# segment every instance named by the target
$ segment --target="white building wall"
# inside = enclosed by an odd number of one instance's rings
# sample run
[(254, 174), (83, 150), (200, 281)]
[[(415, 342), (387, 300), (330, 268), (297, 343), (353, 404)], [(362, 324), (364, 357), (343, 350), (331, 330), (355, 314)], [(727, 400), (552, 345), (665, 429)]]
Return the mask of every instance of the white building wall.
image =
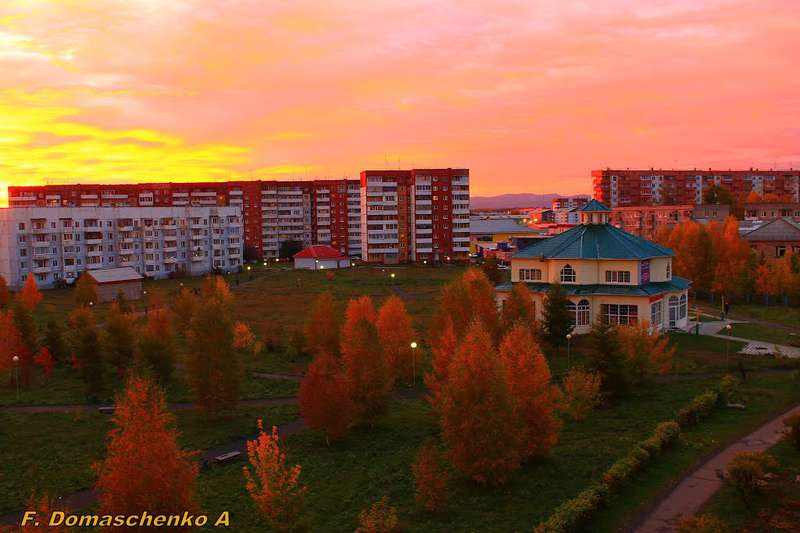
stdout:
[(60, 208), (20, 208), (0, 210), (0, 273), (12, 287), (20, 287), (29, 273), (33, 273), (40, 287), (49, 287), (62, 280), (71, 283), (85, 270), (130, 266), (146, 277), (161, 278), (180, 272), (192, 275), (207, 273), (213, 269), (232, 271), (241, 267), (243, 247), (242, 219), (240, 209), (235, 207), (58, 207)]

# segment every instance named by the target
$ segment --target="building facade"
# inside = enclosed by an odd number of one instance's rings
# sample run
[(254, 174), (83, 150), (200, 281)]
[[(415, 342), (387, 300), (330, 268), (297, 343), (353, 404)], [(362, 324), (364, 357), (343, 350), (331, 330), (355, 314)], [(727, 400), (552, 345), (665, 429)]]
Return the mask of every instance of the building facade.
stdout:
[(215, 270), (234, 271), (242, 267), (243, 257), (242, 215), (238, 207), (188, 207), (31, 207), (0, 210), (0, 274), (11, 287), (20, 287), (29, 273), (33, 273), (39, 286), (50, 287), (62, 281), (71, 283), (85, 270), (131, 267), (144, 277), (161, 278), (176, 274), (197, 275)]
[(779, 218), (790, 218), (796, 221), (800, 221), (800, 203), (757, 203), (753, 204), (745, 204), (744, 209), (744, 220), (773, 220)]
[(562, 209), (577, 209), (583, 207), (589, 202), (589, 198), (582, 196), (573, 196), (571, 197), (557, 197), (552, 199), (551, 207), (553, 210)]
[(279, 257), (281, 242), (298, 241), (304, 246), (315, 244), (330, 245), (346, 255), (361, 256), (360, 217), (360, 185), (358, 180), (333, 179), (308, 181), (238, 181), (195, 183), (149, 183), (126, 185), (56, 185), (9, 187), (9, 207), (200, 207), (223, 206), (235, 207), (241, 210), (244, 224), (244, 245), (254, 249), (259, 258)]
[(497, 286), (497, 297), (501, 306), (513, 288), (513, 283), (525, 283), (533, 295), (535, 317), (542, 319), (543, 305), (548, 290), (553, 283), (560, 283), (568, 294), (576, 334), (588, 333), (596, 322), (626, 325), (646, 321), (654, 330), (685, 329), (688, 323), (688, 293), (689, 281), (672, 275), (672, 251), (649, 241), (622, 231), (609, 223), (610, 209), (593, 200), (581, 209), (581, 224), (559, 235), (522, 246), (511, 260), (511, 284)]
[(468, 258), (470, 238), (469, 183), (469, 169), (412, 169), (408, 170), (368, 170), (361, 172), (361, 245), (362, 259), (368, 262), (389, 264), (422, 261), (462, 261)]
[(746, 229), (742, 234), (743, 239), (747, 241), (751, 248), (756, 251), (761, 258), (772, 259), (782, 257), (788, 253), (800, 253), (800, 223), (788, 217), (772, 219), (751, 229)]
[(693, 219), (693, 205), (671, 205), (669, 206), (642, 206), (613, 208), (610, 215), (610, 223), (628, 233), (650, 240), (654, 239), (657, 231), (663, 227), (671, 227), (679, 223)]
[(788, 198), (793, 202), (800, 202), (800, 171), (792, 169), (786, 170), (748, 170), (744, 171), (700, 170), (625, 170), (606, 169), (592, 171), (594, 198), (612, 208), (630, 206), (703, 204), (705, 192), (715, 185), (726, 188), (738, 197), (745, 198), (751, 191), (761, 195), (772, 194)]

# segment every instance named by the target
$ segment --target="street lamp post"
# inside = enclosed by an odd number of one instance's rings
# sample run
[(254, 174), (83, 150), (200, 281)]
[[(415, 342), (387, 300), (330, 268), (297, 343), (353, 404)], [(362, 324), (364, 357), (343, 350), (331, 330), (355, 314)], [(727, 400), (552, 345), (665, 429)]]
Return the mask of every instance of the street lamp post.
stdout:
[(148, 294), (147, 290), (145, 290), (143, 291), (144, 301), (145, 314), (147, 317), (148, 313), (148, 305), (147, 294)]
[(730, 336), (730, 332), (732, 328), (731, 324), (727, 324), (725, 327), (726, 333), (726, 371), (729, 371), (729, 348)]
[(569, 369), (570, 364), (571, 346), (571, 341), (572, 335), (573, 334), (570, 333), (566, 334), (567, 346), (567, 368)]
[(413, 340), (410, 344), (411, 351), (412, 373), (412, 386), (416, 385), (415, 384), (415, 361), (416, 355), (415, 353), (418, 346), (417, 342)]
[(15, 355), (11, 358), (14, 363), (15, 367), (15, 378), (16, 392), (16, 396), (17, 402), (19, 399), (19, 360), (20, 360), (19, 356)]

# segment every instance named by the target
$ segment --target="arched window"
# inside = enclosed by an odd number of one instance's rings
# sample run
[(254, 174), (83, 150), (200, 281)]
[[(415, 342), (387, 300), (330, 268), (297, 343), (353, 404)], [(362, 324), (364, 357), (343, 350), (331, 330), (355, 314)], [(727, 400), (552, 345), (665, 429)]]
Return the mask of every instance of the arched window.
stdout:
[(560, 273), (560, 283), (576, 283), (576, 275), (575, 270), (570, 266), (572, 265), (566, 264), (562, 269)]
[(668, 260), (666, 266), (666, 279), (669, 280), (671, 279), (671, 262), (672, 261)]
[(588, 326), (590, 323), (590, 305), (588, 300), (583, 299), (577, 304), (576, 318), (575, 322), (577, 326)]
[(683, 319), (687, 317), (687, 299), (686, 294), (682, 294), (680, 298), (679, 311), (680, 311), (679, 315), (680, 319)]
[(680, 309), (679, 306), (679, 298), (673, 295), (669, 298), (668, 302), (669, 312), (669, 328), (675, 328), (677, 320), (679, 320)]

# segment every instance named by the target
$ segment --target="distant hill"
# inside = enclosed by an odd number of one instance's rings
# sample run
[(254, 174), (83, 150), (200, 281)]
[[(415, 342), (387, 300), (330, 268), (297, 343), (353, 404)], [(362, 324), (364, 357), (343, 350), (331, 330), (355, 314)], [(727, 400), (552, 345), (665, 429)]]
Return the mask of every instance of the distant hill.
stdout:
[(496, 196), (472, 196), (470, 200), (470, 206), (474, 209), (497, 209), (508, 208), (531, 207), (548, 207), (551, 205), (553, 198), (565, 196), (555, 193), (542, 194), (524, 193), (515, 193), (513, 194), (504, 194)]

